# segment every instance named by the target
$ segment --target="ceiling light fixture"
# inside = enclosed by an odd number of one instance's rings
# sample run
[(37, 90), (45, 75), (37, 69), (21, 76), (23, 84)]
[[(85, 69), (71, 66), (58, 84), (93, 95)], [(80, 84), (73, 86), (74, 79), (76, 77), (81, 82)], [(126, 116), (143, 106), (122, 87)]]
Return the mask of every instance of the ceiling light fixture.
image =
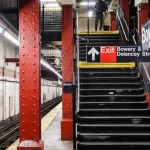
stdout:
[(50, 8), (60, 8), (59, 4), (57, 3), (47, 3), (43, 6)]
[(19, 40), (7, 31), (5, 30), (3, 35), (9, 40), (15, 44), (15, 45), (19, 46)]
[(94, 6), (95, 4), (95, 2), (88, 2), (90, 3), (85, 2), (81, 2), (80, 5), (81, 6), (87, 6), (89, 3), (89, 6)]
[(91, 17), (92, 17), (93, 11), (89, 11), (88, 16)]
[(56, 0), (39, 0), (42, 2), (56, 2)]
[(55, 70), (57, 69), (55, 69), (42, 58), (41, 59), (41, 64), (54, 73), (61, 79), (62, 79), (62, 76)]
[(4, 30), (0, 25), (0, 33), (3, 33), (4, 31)]

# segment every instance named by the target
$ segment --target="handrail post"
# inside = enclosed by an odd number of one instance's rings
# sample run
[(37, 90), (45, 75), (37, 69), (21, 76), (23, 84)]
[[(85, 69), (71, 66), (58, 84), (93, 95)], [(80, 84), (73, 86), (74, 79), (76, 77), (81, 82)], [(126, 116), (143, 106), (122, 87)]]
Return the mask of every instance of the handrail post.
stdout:
[(76, 150), (76, 87), (75, 83), (73, 83), (72, 88), (72, 92), (73, 100), (72, 98), (73, 102), (72, 104), (73, 118), (73, 150)]
[(44, 16), (45, 18), (44, 11), (44, 3), (42, 9), (43, 21), (43, 33), (44, 31), (44, 23), (45, 19)]
[[(122, 9), (121, 9), (120, 5), (118, 5), (118, 7), (117, 7), (117, 12), (116, 15), (117, 15), (118, 22), (119, 22), (118, 25), (119, 25), (119, 28), (121, 30), (122, 29), (125, 40), (125, 41), (127, 43), (129, 42), (129, 28), (128, 28), (128, 25), (126, 24), (126, 22), (123, 16)], [(124, 23), (125, 27), (127, 30), (128, 33), (127, 34), (123, 26), (123, 23)], [(121, 20), (123, 18), (123, 21)], [(124, 22), (123, 21), (124, 21)]]
[(150, 20), (150, 0), (148, 0), (148, 17)]
[(89, 41), (89, 0), (88, 1), (87, 9), (88, 11), (88, 15), (87, 26), (88, 30), (87, 28), (88, 34), (88, 43)]
[(118, 7), (117, 5), (116, 14), (116, 29), (119, 30), (119, 26), (118, 15)]
[(73, 118), (73, 150), (76, 150), (76, 53), (73, 60), (74, 62), (74, 78), (72, 88), (72, 98), (73, 96), (72, 100), (73, 100), (72, 104)]

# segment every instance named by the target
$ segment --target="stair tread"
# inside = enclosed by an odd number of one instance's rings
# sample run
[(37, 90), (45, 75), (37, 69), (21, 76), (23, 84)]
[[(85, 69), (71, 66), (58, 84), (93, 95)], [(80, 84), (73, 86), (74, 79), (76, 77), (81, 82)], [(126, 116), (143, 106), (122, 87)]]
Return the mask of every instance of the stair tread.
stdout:
[(122, 79), (138, 79), (140, 77), (137, 76), (135, 77), (80, 77), (81, 80), (88, 79), (119, 79), (117, 80)]
[(150, 142), (138, 142), (140, 141), (136, 142), (107, 142), (101, 141), (103, 142), (100, 141), (98, 142), (76, 142), (84, 145), (90, 145), (88, 146), (95, 145), (111, 145), (109, 146), (114, 145), (150, 145)]
[(113, 135), (115, 135), (118, 136), (116, 135), (121, 136), (129, 136), (127, 135), (132, 136), (138, 135), (140, 136), (144, 135), (142, 136), (150, 136), (150, 133), (82, 133), (78, 132), (77, 134), (84, 135), (92, 135), (90, 136), (95, 135), (95, 136), (98, 135), (103, 136), (101, 135), (105, 136), (110, 135), (108, 136)]
[(79, 126), (88, 127), (150, 127), (150, 124), (78, 124)]
[(147, 101), (139, 102), (134, 102), (130, 101), (132, 102), (80, 102), (80, 104), (142, 104), (149, 103)]
[[(111, 72), (80, 72), (80, 74), (98, 74), (96, 73), (100, 74), (98, 73), (103, 74), (111, 74), (109, 73), (114, 74), (129, 74), (138, 73), (138, 71), (126, 72), (117, 72), (113, 71), (115, 72), (109, 71)], [(89, 69), (90, 69), (90, 68), (89, 67)], [(91, 69), (92, 69), (92, 68), (91, 67)]]
[(79, 44), (83, 44), (82, 43), (84, 44), (89, 44), (91, 41), (92, 43), (93, 44), (104, 41), (105, 42), (114, 42), (115, 41), (120, 42), (120, 39), (118, 38), (113, 38), (109, 39), (111, 38), (107, 39), (109, 38), (105, 39), (100, 38), (102, 39), (89, 39), (89, 43), (86, 41), (88, 40), (84, 38), (80, 38)]
[(124, 90), (128, 91), (133, 90), (137, 91), (135, 90), (144, 90), (144, 88), (137, 88), (136, 89), (134, 88), (123, 89), (123, 88), (118, 89), (120, 88), (107, 89), (100, 88), (100, 89), (79, 89), (82, 91), (95, 91), (96, 90), (96, 91), (100, 90), (104, 90), (107, 91), (105, 90), (109, 91), (112, 90), (110, 91), (115, 90), (116, 92), (116, 90), (120, 91)]
[(89, 116), (78, 116), (78, 118), (85, 119), (111, 119), (109, 118), (114, 119), (150, 119), (150, 116), (91, 116), (93, 117)]
[(149, 109), (148, 108), (136, 109), (118, 109), (114, 108), (116, 109), (80, 109), (80, 111), (132, 111), (130, 112), (135, 111), (148, 111)]
[(103, 83), (80, 83), (80, 85), (88, 84), (89, 85), (94, 85), (92, 84), (97, 85), (101, 84), (99, 85), (103, 84), (107, 85), (105, 84), (111, 85), (109, 84), (113, 85), (111, 84), (115, 85), (117, 84), (118, 85), (123, 85), (121, 84), (126, 85), (134, 85), (141, 84), (141, 82), (133, 83), (128, 82), (124, 83), (115, 83), (113, 82), (105, 83), (101, 82)]
[(121, 96), (130, 97), (141, 97), (146, 95), (142, 94), (140, 95), (80, 95), (80, 97), (93, 97), (91, 98), (100, 97), (109, 97), (107, 96), (112, 97), (123, 97)]

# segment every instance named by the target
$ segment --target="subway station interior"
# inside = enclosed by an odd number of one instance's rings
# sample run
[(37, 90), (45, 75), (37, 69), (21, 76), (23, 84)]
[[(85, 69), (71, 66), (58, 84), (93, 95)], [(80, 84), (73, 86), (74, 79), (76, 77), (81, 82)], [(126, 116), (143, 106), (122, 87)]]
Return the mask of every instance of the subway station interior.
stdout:
[(0, 0), (0, 150), (115, 150), (135, 150), (137, 149), (150, 150), (150, 0)]

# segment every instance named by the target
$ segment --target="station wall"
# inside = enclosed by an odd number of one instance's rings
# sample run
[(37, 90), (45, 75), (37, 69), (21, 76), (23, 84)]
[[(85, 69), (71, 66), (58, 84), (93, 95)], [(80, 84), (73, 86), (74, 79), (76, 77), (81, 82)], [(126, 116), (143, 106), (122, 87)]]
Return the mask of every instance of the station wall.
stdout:
[[(0, 34), (0, 121), (5, 120), (8, 118), (18, 114), (19, 112), (19, 67), (16, 66), (16, 63), (5, 63), (5, 58), (18, 58), (18, 47), (14, 46), (11, 42), (7, 40), (2, 36)], [(43, 103), (59, 96), (61, 96), (62, 90), (61, 92), (61, 87), (58, 87), (57, 84), (53, 85), (53, 83), (54, 82), (43, 79), (41, 79), (41, 103)]]

